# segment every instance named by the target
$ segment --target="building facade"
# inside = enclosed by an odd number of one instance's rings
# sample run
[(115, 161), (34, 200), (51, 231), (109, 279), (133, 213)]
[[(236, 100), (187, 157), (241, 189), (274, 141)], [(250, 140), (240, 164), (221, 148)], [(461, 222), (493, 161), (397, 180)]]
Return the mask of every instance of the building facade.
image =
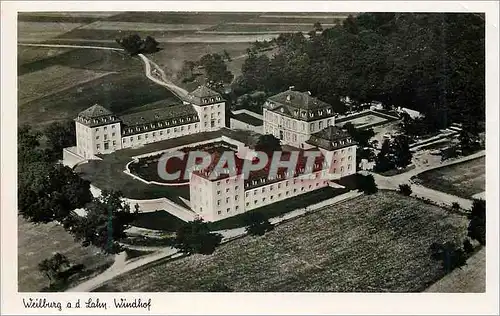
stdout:
[(90, 159), (96, 155), (103, 154), (108, 154), (123, 148), (132, 148), (159, 141), (201, 132), (217, 130), (225, 126), (225, 100), (215, 91), (203, 86), (189, 94), (182, 104), (172, 105), (159, 101), (150, 105), (156, 109), (117, 116), (107, 109), (97, 104), (81, 112), (75, 120), (76, 138), (76, 154), (86, 159)]
[(329, 126), (335, 125), (334, 111), (330, 105), (311, 96), (309, 92), (303, 92), (295, 91), (291, 87), (289, 90), (278, 94), (268, 98), (264, 104), (263, 111), (263, 117), (264, 123), (263, 128), (264, 134), (271, 134), (282, 141), (282, 143), (287, 144), (301, 148), (304, 148), (304, 143), (309, 140), (312, 134), (316, 133)]

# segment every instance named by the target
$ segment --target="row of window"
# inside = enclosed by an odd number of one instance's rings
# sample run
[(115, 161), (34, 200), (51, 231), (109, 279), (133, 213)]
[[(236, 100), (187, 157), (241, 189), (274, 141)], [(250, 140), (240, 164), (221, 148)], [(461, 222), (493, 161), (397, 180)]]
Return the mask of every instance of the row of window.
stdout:
[[(144, 135), (145, 139), (149, 139), (150, 134), (153, 138), (157, 136), (157, 135), (162, 136), (165, 134), (164, 130), (161, 130), (156, 132), (146, 133)], [(185, 126), (184, 125), (182, 126), (173, 128), (166, 129), (166, 134), (170, 134), (173, 130), (174, 133), (177, 133), (179, 131), (183, 132), (185, 130)], [(142, 140), (142, 135), (137, 135), (137, 140)], [(130, 142), (133, 142), (134, 138), (134, 136), (130, 136), (129, 138)], [(123, 138), (122, 141), (125, 144), (127, 142), (127, 138)], [(191, 125), (187, 125), (187, 130), (191, 130)], [(194, 124), (194, 129), (198, 128), (198, 124)]]
[[(239, 206), (235, 206), (235, 211), (238, 212), (239, 210)], [(231, 209), (232, 208), (227, 208), (226, 211), (228, 213), (230, 213)], [(222, 214), (222, 211), (218, 211), (217, 214), (220, 215)], [(201, 207), (200, 210), (202, 209)]]
[[(104, 150), (108, 150), (109, 148), (109, 142), (105, 142), (104, 145)], [(101, 146), (100, 148), (100, 144), (96, 144), (96, 149), (99, 150), (100, 150)], [(113, 140), (112, 144), (115, 148), (116, 146), (116, 141)]]
[[(230, 189), (231, 188), (226, 188), (225, 192), (228, 193), (229, 193)], [(235, 186), (235, 191), (237, 192), (239, 188), (239, 186)], [(221, 193), (221, 192), (219, 189), (217, 192), (217, 195), (220, 195)]]
[[(229, 203), (231, 199), (230, 197), (226, 197), (225, 203), (227, 204)], [(237, 195), (235, 195), (234, 200), (237, 201), (239, 200), (239, 196)], [(221, 204), (221, 200), (219, 200), (221, 199), (217, 200), (217, 206), (220, 206)]]
[[(290, 181), (293, 181), (293, 184), (296, 184), (300, 182), (302, 185), (304, 182), (305, 181), (309, 181), (311, 180), (298, 179), (295, 179), (291, 180), (285, 181), (285, 187), (288, 187)], [(266, 191), (266, 187), (262, 187), (261, 189), (261, 193), (265, 193)], [(277, 186), (278, 190), (282, 188), (282, 183), (278, 183)], [(269, 191), (273, 191), (274, 187), (274, 185), (270, 185), (272, 186), (269, 186)], [(248, 199), (250, 192), (246, 192), (245, 195)], [(258, 190), (253, 190), (253, 195), (256, 195)], [(313, 185), (309, 185), (310, 189), (312, 186)], [(324, 183), (326, 184), (326, 180)], [(316, 186), (318, 185), (317, 183)]]
[[(118, 124), (113, 124), (115, 125), (111, 125), (111, 128), (114, 130)], [(106, 126), (104, 126), (103, 129), (105, 131), (107, 131), (108, 127)], [(100, 130), (100, 129), (98, 126), (96, 129), (96, 132), (99, 132)]]

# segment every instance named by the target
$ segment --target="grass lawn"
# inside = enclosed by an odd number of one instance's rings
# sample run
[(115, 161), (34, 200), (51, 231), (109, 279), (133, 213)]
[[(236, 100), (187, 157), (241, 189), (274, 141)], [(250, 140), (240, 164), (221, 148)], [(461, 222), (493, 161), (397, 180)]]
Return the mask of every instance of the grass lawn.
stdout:
[(157, 230), (161, 230), (170, 232), (174, 232), (185, 224), (185, 222), (173, 215), (163, 210), (161, 210), (154, 212), (140, 213), (137, 218), (132, 225), (137, 227), (150, 229)]
[[(164, 99), (171, 99), (173, 104), (177, 99), (170, 91), (163, 87), (152, 82), (142, 73), (135, 73), (137, 74), (127, 73), (111, 74), (70, 88), (26, 103), (19, 107), (18, 111), (19, 117), (19, 123), (40, 124), (60, 120), (74, 119), (79, 112), (97, 103), (103, 106), (118, 115), (133, 108), (138, 107), (156, 101)], [(28, 89), (28, 87), (20, 87), (20, 89)]]
[(48, 285), (48, 280), (46, 276), (38, 271), (38, 264), (43, 260), (52, 256), (53, 252), (58, 252), (67, 256), (71, 264), (83, 264), (86, 271), (82, 271), (81, 277), (86, 276), (88, 278), (110, 265), (113, 261), (113, 257), (102, 253), (96, 247), (84, 247), (74, 241), (73, 237), (60, 226), (54, 223), (44, 224), (33, 224), (18, 216), (18, 290), (21, 292), (37, 292)]
[(423, 185), (430, 188), (464, 198), (470, 199), (472, 195), (485, 191), (485, 157), (481, 157), (476, 159), (461, 163), (432, 170), (422, 173), (417, 176), (418, 181)]
[(278, 226), (271, 232), (262, 237), (245, 237), (221, 246), (210, 256), (194, 255), (177, 260), (157, 263), (125, 274), (110, 281), (104, 287), (109, 291), (206, 291), (211, 284), (218, 280), (236, 291), (322, 291), (345, 292), (420, 292), (444, 275), (440, 264), (430, 258), (429, 247), (432, 243), (453, 240), (461, 241), (466, 234), (467, 218), (452, 214), (441, 208), (426, 204), (416, 199), (402, 196), (394, 192), (383, 191), (376, 194), (344, 202)]

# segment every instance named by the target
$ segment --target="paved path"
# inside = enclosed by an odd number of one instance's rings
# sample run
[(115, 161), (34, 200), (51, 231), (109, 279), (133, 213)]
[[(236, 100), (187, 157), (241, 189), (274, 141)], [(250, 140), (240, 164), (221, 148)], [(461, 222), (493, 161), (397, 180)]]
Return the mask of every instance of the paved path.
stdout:
[(423, 292), (446, 293), (484, 293), (486, 289), (486, 250), (484, 247), (467, 260), (467, 265), (461, 268), (457, 268), (429, 287)]
[(362, 174), (372, 174), (379, 189), (398, 190), (400, 184), (409, 184), (413, 192), (412, 195), (421, 198), (426, 198), (436, 203), (451, 206), (453, 202), (458, 202), (463, 209), (470, 209), (472, 205), (472, 200), (462, 198), (439, 191), (435, 190), (413, 183), (412, 184), (411, 178), (423, 172), (451, 165), (460, 163), (481, 157), (485, 155), (485, 150), (457, 159), (438, 163), (431, 165), (419, 164), (413, 169), (401, 174), (387, 177), (368, 171), (361, 171)]

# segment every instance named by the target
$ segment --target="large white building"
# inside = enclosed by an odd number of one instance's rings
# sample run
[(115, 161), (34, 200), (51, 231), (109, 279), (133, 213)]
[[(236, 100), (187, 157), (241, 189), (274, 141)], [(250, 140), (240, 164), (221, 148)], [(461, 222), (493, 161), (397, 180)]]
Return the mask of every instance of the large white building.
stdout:
[[(317, 161), (308, 169), (301, 167), (293, 171), (279, 172), (274, 178), (265, 172), (254, 172), (246, 179), (239, 174), (232, 176), (222, 175), (212, 178), (210, 169), (192, 171), (189, 185), (190, 193), (189, 207), (201, 218), (207, 221), (219, 220), (328, 186), (330, 181), (326, 174), (335, 174), (338, 179), (356, 173), (356, 144), (349, 134), (335, 126), (334, 111), (330, 105), (313, 97), (309, 93), (299, 92), (291, 89), (269, 98), (265, 103), (263, 113), (263, 126), (264, 134), (271, 134), (277, 137), (288, 151), (297, 151), (302, 154), (306, 151), (316, 150), (321, 152), (321, 163)], [(161, 101), (153, 106), (156, 109), (117, 116), (102, 106), (95, 105), (80, 113), (75, 120), (76, 128), (77, 146), (71, 150), (83, 160), (92, 159), (99, 154), (108, 154), (121, 149), (138, 147), (146, 144), (196, 133), (219, 130), (225, 126), (225, 100), (217, 93), (205, 87), (199, 87), (185, 98), (182, 104), (162, 106)], [(252, 156), (252, 150), (248, 144), (223, 136), (239, 148), (233, 153), (242, 159)]]
[(111, 111), (97, 104), (81, 112), (75, 120), (76, 128), (76, 154), (86, 159), (90, 159), (98, 154), (108, 154), (124, 148), (138, 147), (145, 144), (196, 133), (208, 131), (213, 131), (225, 126), (225, 100), (217, 93), (202, 85), (188, 95), (182, 104), (175, 105), (161, 104), (164, 100), (153, 104), (155, 109), (119, 116), (114, 115)]
[(264, 125), (263, 126), (264, 134), (271, 134), (282, 141), (282, 143), (289, 144), (300, 148), (304, 148), (304, 144), (308, 141), (312, 134), (316, 133), (329, 126), (335, 125), (335, 121), (334, 112), (331, 105), (311, 96), (309, 92), (303, 92), (295, 91), (292, 87), (287, 91), (283, 92), (268, 98), (264, 105), (263, 112)]

